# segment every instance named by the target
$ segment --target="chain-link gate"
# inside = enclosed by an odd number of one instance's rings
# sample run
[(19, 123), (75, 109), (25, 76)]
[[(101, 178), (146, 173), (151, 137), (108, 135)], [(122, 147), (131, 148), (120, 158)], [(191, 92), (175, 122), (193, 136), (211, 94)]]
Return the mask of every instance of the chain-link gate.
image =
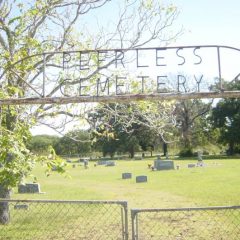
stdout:
[[(10, 211), (10, 222), (5, 225), (0, 225), (0, 240), (66, 240), (126, 240), (130, 239), (128, 235), (128, 205), (126, 201), (66, 201), (44, 200), (0, 200), (0, 203), (7, 203)], [(131, 209), (132, 231), (132, 240), (226, 240), (240, 240), (240, 206), (233, 206), (231, 207), (182, 208), (170, 209)]]
[(132, 227), (132, 240), (205, 240), (240, 240), (240, 206), (234, 206), (232, 207), (219, 207), (197, 208), (166, 209), (131, 209)]
[(6, 202), (9, 206), (10, 216), (10, 222), (5, 225), (0, 225), (0, 240), (61, 240), (65, 239), (72, 240), (128, 240), (128, 229), (127, 202), (123, 201), (65, 201), (33, 200), (0, 200), (0, 203)]

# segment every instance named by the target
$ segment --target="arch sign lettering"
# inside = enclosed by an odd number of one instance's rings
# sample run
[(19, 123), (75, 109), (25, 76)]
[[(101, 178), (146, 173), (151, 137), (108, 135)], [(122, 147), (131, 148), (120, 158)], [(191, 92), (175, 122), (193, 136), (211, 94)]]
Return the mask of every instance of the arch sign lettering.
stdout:
[[(25, 94), (20, 98), (0, 99), (0, 105), (9, 104), (42, 104), (55, 103), (59, 104), (89, 102), (102, 102), (147, 100), (159, 100), (182, 99), (236, 97), (240, 97), (240, 91), (231, 91), (224, 89), (222, 79), (225, 79), (227, 75), (223, 77), (223, 72), (232, 71), (232, 75), (229, 80), (236, 80), (239, 74), (237, 66), (233, 72), (231, 69), (232, 65), (230, 60), (226, 62), (225, 58), (226, 54), (239, 53), (240, 49), (226, 46), (208, 45), (201, 46), (187, 46), (171, 47), (127, 49), (85, 50), (77, 51), (47, 52), (27, 57), (15, 63), (15, 69), (22, 64), (29, 66), (29, 73), (24, 75), (24, 80), (16, 69), (12, 72), (12, 76), (24, 82)], [(7, 72), (0, 71), (2, 80)]]

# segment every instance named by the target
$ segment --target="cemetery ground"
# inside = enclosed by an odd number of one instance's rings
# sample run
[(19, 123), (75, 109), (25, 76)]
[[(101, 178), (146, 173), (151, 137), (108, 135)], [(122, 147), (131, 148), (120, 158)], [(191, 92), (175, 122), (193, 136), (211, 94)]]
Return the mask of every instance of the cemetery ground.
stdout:
[[(79, 163), (75, 163), (73, 158), (73, 163), (69, 163), (67, 167), (67, 177), (54, 172), (48, 177), (45, 176), (44, 170), (41, 166), (37, 166), (33, 172), (41, 186), (41, 191), (46, 194), (18, 194), (15, 188), (13, 198), (18, 199), (47, 199), (70, 200), (128, 200), (130, 207), (145, 208), (156, 208), (205, 206), (240, 205), (240, 159), (208, 160), (204, 159), (205, 167), (187, 168), (188, 164), (198, 162), (194, 159), (184, 160), (174, 160), (175, 169), (179, 165), (179, 170), (152, 171), (148, 168), (148, 164), (153, 164), (154, 159), (125, 161), (123, 160), (115, 161), (117, 166), (109, 167), (99, 165), (94, 167), (95, 162), (89, 162), (89, 168), (85, 169), (83, 165)], [(136, 183), (136, 176), (145, 174), (148, 178), (148, 183)], [(122, 179), (122, 173), (127, 172), (132, 173), (132, 179)], [(73, 164), (77, 166), (74, 169)]]
[[(240, 160), (236, 159), (212, 160), (208, 160), (204, 159), (205, 167), (188, 168), (188, 163), (196, 163), (196, 159), (180, 160), (174, 160), (175, 169), (179, 165), (179, 170), (153, 171), (148, 168), (148, 164), (153, 164), (153, 159), (126, 161), (122, 160), (116, 161), (116, 166), (109, 167), (103, 166), (94, 166), (96, 162), (89, 162), (89, 167), (87, 170), (73, 159), (73, 163), (69, 163), (67, 167), (69, 176), (65, 177), (53, 171), (51, 177), (46, 177), (42, 166), (37, 166), (34, 173), (41, 185), (41, 190), (45, 194), (18, 194), (15, 188), (12, 199), (40, 199), (75, 200), (124, 200), (128, 201), (128, 208), (178, 208), (187, 207), (226, 206), (240, 205), (240, 174)], [(61, 228), (65, 237), (64, 227), (71, 228), (75, 231), (68, 239), (82, 239), (78, 236), (83, 231), (89, 231), (88, 227), (81, 230), (79, 226), (93, 213), (94, 217), (97, 218), (97, 226), (104, 231), (103, 226), (108, 226), (103, 215), (108, 214), (107, 219), (113, 222), (113, 228), (110, 230), (113, 235), (116, 228), (116, 221), (114, 213), (104, 208), (100, 210), (96, 206), (92, 206), (82, 213), (75, 210), (68, 215), (69, 209), (64, 210), (59, 205), (52, 206), (52, 209), (46, 209), (42, 206), (38, 206), (41, 210), (34, 214), (29, 211), (29, 215), (25, 222), (29, 222), (31, 226), (31, 231), (27, 227), (21, 231), (23, 235), (28, 236), (32, 233), (36, 240), (39, 233), (39, 239), (50, 239), (49, 231), (53, 232)], [(211, 225), (211, 218), (216, 217), (209, 212), (207, 216), (199, 215), (197, 221), (201, 222), (202, 226), (197, 226), (195, 233), (204, 233), (200, 230), (207, 227), (214, 229)], [(227, 226), (230, 232), (235, 226), (240, 224), (240, 220), (233, 219), (231, 215), (227, 216), (221, 216), (217, 218), (219, 223), (223, 226)], [(36, 232), (39, 226), (32, 223), (37, 216), (41, 219), (42, 212), (43, 223), (52, 228), (44, 234)], [(190, 214), (175, 222), (175, 229), (179, 228), (184, 229), (188, 227), (189, 223), (194, 216)], [(3, 239), (13, 239), (14, 233), (19, 234), (20, 229), (18, 226), (11, 228), (12, 223), (8, 226), (12, 231), (6, 231)], [(148, 179), (147, 183), (136, 183), (136, 176), (146, 175)], [(122, 175), (125, 171), (133, 174), (131, 179), (122, 179)], [(171, 217), (163, 216), (164, 221), (160, 224), (166, 224), (166, 220), (174, 216), (177, 218), (177, 213), (173, 213)], [(207, 231), (202, 239), (214, 239)], [(56, 218), (52, 216), (52, 211), (58, 211), (60, 218)], [(228, 235), (221, 239), (238, 239)], [(92, 221), (87, 220), (87, 226), (94, 228), (90, 223)], [(148, 223), (150, 228), (152, 223), (155, 219), (151, 219)], [(166, 239), (156, 236), (150, 239)], [(109, 236), (105, 239), (114, 239), (114, 237)], [(18, 218), (14, 221), (17, 225)], [(59, 213), (63, 210), (63, 216)], [(185, 239), (192, 239), (189, 231), (190, 237)], [(197, 219), (192, 219), (193, 223)], [(215, 234), (212, 230), (210, 234)], [(95, 233), (97, 237), (97, 229)], [(95, 239), (92, 235), (91, 239)]]

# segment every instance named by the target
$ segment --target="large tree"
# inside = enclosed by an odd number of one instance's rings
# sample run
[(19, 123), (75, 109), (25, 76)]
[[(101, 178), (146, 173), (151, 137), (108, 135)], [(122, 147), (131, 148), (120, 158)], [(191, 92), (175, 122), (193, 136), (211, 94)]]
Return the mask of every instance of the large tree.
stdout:
[[(51, 52), (73, 50), (83, 50), (89, 48), (98, 49), (115, 47), (128, 49), (139, 47), (155, 42), (159, 46), (167, 43), (175, 37), (169, 30), (178, 13), (174, 6), (163, 6), (158, 0), (131, 0), (119, 1), (120, 9), (118, 16), (113, 20), (114, 24), (108, 30), (106, 25), (99, 29), (95, 35), (90, 30), (84, 23), (84, 16), (94, 13), (99, 14), (93, 10), (100, 10), (115, 1), (103, 0), (31, 0), (27, 1), (9, 0), (0, 0), (0, 78), (1, 88), (0, 93), (3, 98), (29, 97), (34, 95), (51, 97), (61, 90), (62, 82), (62, 76), (59, 71), (59, 65), (54, 63), (61, 61)], [(54, 104), (34, 106), (29, 108), (16, 106), (12, 107), (2, 107), (1, 116), (3, 120), (1, 138), (2, 145), (7, 143), (7, 139), (13, 144), (23, 146), (18, 148), (20, 152), (16, 153), (14, 148), (4, 148), (0, 159), (2, 166), (0, 172), (2, 180), (0, 184), (0, 197), (9, 198), (11, 187), (17, 184), (32, 168), (27, 167), (23, 171), (15, 161), (25, 161), (27, 166), (31, 163), (25, 149), (26, 133), (31, 125), (39, 122), (49, 125), (44, 119), (60, 115), (68, 116), (62, 124), (63, 127), (70, 117), (77, 117), (83, 113), (78, 111), (71, 105), (60, 107)], [(0, 205), (0, 223), (7, 223), (9, 219), (6, 205)], [(42, 87), (42, 76), (47, 65), (53, 68), (44, 81), (45, 88)], [(80, 81), (72, 81), (70, 88), (78, 85)], [(10, 184), (6, 179), (13, 179)], [(12, 171), (14, 172), (21, 173), (12, 175)], [(10, 164), (16, 168), (10, 169)], [(91, 78), (92, 74), (85, 78)], [(49, 54), (40, 55), (44, 52)], [(68, 86), (64, 86), (65, 91)]]
[(195, 145), (197, 145), (199, 141), (200, 134), (204, 132), (204, 123), (206, 120), (206, 116), (209, 112), (211, 108), (212, 101), (208, 103), (202, 101), (202, 100), (197, 99), (195, 100), (186, 100), (179, 102), (177, 102), (175, 110), (175, 114), (178, 127), (179, 127), (180, 137), (183, 146), (182, 147), (187, 149), (191, 148)]
[(240, 103), (239, 99), (226, 99), (218, 102), (216, 106), (213, 108), (211, 118), (213, 125), (213, 127), (220, 130), (220, 134), (218, 139), (220, 143), (228, 145), (228, 154), (231, 155), (235, 153), (239, 153), (240, 151), (240, 146), (239, 148), (240, 142)]
[(66, 133), (63, 137), (62, 136), (54, 147), (54, 150), (55, 148), (57, 154), (63, 155), (67, 155), (72, 156), (70, 155), (86, 156), (91, 150), (91, 144), (90, 135), (88, 131), (86, 130), (73, 130)]
[[(239, 153), (240, 149), (239, 145), (240, 145), (240, 99), (230, 98), (232, 99), (221, 99), (212, 110), (212, 114), (211, 114), (210, 118), (213, 128), (218, 130), (219, 132), (218, 140), (220, 143), (228, 145), (228, 154), (231, 155), (235, 153)], [(230, 90), (240, 90), (239, 74), (233, 81), (229, 82), (224, 81), (224, 88)]]
[(134, 157), (135, 150), (141, 146), (144, 151), (150, 147), (152, 151), (157, 139), (166, 143), (172, 140), (171, 134), (171, 130), (175, 123), (175, 120), (173, 115), (174, 111), (174, 104), (171, 102), (131, 102), (133, 103), (122, 104), (118, 103), (114, 104), (107, 104), (100, 106), (97, 111), (91, 112), (88, 119), (92, 129), (96, 129), (97, 131), (96, 135), (103, 146), (109, 147), (109, 143), (111, 142), (111, 148), (114, 152), (120, 149), (123, 152), (129, 152), (131, 157)]

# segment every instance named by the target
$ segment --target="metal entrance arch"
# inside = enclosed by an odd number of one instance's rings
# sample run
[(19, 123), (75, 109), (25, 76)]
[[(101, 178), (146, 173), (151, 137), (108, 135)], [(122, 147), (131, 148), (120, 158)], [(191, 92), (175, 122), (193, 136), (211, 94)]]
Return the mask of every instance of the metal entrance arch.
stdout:
[[(21, 80), (24, 84), (26, 94), (20, 98), (0, 99), (0, 105), (52, 104), (82, 103), (93, 102), (125, 102), (143, 100), (169, 100), (176, 99), (180, 100), (189, 99), (216, 98), (240, 98), (240, 91), (234, 91), (222, 88), (222, 50), (225, 49), (240, 52), (240, 49), (235, 47), (214, 45), (198, 45), (196, 46), (156, 47), (151, 48), (117, 49), (86, 50), (70, 51), (46, 52), (29, 56), (14, 63), (7, 69), (0, 69), (0, 81), (3, 82), (6, 75), (9, 71), (16, 78)], [(207, 87), (203, 87), (203, 73), (194, 74), (193, 80), (191, 84), (195, 84), (192, 89), (186, 91), (186, 77), (181, 73), (177, 73), (175, 81), (175, 89), (170, 85), (167, 73), (163, 73), (167, 67), (175, 62), (175, 69), (181, 70), (189, 61), (189, 56), (191, 59), (191, 67), (195, 69), (203, 65), (205, 60), (202, 55), (202, 51), (211, 51), (215, 55), (211, 57), (212, 63), (216, 70), (215, 89), (211, 89), (211, 84)], [(31, 79), (23, 79), (17, 69), (20, 64), (31, 64), (37, 62), (35, 72)], [(231, 80), (238, 80), (239, 73)], [(131, 88), (131, 84), (137, 84), (137, 88)], [(154, 71), (155, 77), (150, 76)], [(131, 75), (128, 79), (127, 75)]]

